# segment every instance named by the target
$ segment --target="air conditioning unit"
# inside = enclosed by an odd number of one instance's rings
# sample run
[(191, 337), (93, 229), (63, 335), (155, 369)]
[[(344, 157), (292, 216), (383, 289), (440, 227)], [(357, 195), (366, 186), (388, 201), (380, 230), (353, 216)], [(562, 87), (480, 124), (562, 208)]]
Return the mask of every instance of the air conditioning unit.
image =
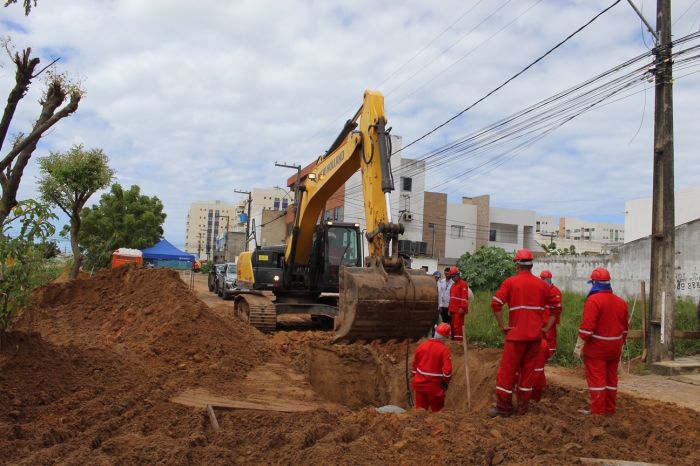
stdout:
[(405, 212), (403, 216), (404, 220), (407, 221), (411, 221), (413, 220), (413, 216), (411, 212)]
[(412, 255), (413, 251), (412, 250), (412, 244), (413, 242), (409, 240), (399, 240), (398, 243), (398, 253), (407, 256)]

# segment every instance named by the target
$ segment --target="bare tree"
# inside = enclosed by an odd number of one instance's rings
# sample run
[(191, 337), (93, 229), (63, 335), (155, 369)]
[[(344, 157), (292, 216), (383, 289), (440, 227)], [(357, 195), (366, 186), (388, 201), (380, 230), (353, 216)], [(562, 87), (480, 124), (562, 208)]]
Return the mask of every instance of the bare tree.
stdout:
[[(25, 11), (25, 15), (29, 15), (30, 12), (32, 8), (32, 6), (36, 7), (37, 3), (37, 0), (23, 0), (23, 4)], [(6, 0), (4, 7), (5, 6), (6, 7), (10, 5), (10, 4), (17, 3), (17, 0)]]
[[(64, 76), (49, 73), (46, 91), (40, 100), (41, 112), (28, 135), (21, 133), (15, 138), (11, 148), (0, 160), (0, 185), (2, 192), (0, 199), (0, 223), (4, 222), (10, 212), (17, 204), (16, 196), (23, 173), (41, 137), (58, 122), (76, 111), (83, 94), (79, 86), (70, 84)], [(31, 56), (31, 48), (26, 48), (21, 53), (10, 51), (9, 43), (5, 42), (5, 48), (12, 59), (16, 69), (14, 86), (9, 94), (0, 124), (0, 152), (5, 143), (11, 123), (18, 105), (28, 91), (33, 79), (48, 69), (56, 60), (43, 69), (36, 71), (41, 59)]]

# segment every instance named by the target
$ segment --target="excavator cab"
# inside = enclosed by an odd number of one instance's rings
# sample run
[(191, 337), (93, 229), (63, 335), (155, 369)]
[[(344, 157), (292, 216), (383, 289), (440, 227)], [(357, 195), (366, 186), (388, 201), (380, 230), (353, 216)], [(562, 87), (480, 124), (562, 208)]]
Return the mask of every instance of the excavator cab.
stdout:
[(324, 293), (337, 293), (339, 289), (340, 267), (360, 267), (362, 263), (361, 247), (362, 243), (358, 224), (340, 223), (328, 221), (318, 225), (314, 237), (314, 248), (311, 259), (313, 265), (309, 277), (310, 283), (315, 284), (315, 289)]

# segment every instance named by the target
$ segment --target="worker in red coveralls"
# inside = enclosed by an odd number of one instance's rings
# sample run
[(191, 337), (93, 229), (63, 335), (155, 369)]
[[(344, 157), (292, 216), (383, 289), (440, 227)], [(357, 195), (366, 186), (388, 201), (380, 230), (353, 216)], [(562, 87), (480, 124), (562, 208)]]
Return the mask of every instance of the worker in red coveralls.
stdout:
[(450, 324), (442, 323), (435, 327), (435, 333), (434, 337), (422, 343), (417, 347), (412, 366), (412, 372), (413, 376), (412, 385), (416, 393), (416, 409), (430, 409), (434, 413), (439, 411), (444, 407), (445, 396), (452, 373), (451, 353), (446, 343), (450, 336)]
[(610, 415), (615, 414), (619, 363), (623, 345), (626, 340), (628, 331), (628, 304), (612, 292), (611, 277), (607, 269), (601, 267), (593, 270), (590, 282), (592, 286), (585, 303), (583, 316), (574, 353), (579, 358), (583, 355), (587, 381), (591, 397), (591, 411), (584, 414), (601, 415)]
[[(512, 397), (517, 381), (518, 415), (527, 413), (533, 389), (535, 369), (543, 338), (554, 323), (554, 315), (545, 322), (545, 308), (552, 303), (550, 289), (546, 283), (531, 273), (534, 257), (529, 249), (519, 249), (515, 256), (517, 274), (505, 280), (492, 300), (492, 307), (500, 329), (505, 337), (504, 347), (496, 381), (496, 407), (489, 411), (490, 416), (509, 416), (513, 414)], [(509, 306), (509, 318), (508, 327), (504, 323), (502, 311), (504, 304)]]
[(548, 270), (543, 270), (540, 274), (540, 278), (546, 282), (549, 285), (552, 296), (552, 304), (548, 306), (547, 310), (550, 315), (555, 315), (555, 322), (549, 330), (546, 335), (548, 346), (548, 351), (547, 360), (551, 359), (554, 355), (557, 349), (557, 328), (560, 323), (560, 317), (563, 310), (562, 303), (562, 294), (560, 289), (552, 283), (552, 273)]
[(469, 292), (467, 282), (461, 278), (459, 269), (454, 266), (450, 268), (449, 274), (453, 282), (450, 288), (450, 299), (448, 308), (450, 315), (450, 319), (452, 331), (452, 338), (460, 342), (463, 338), (465, 316), (467, 316), (469, 304)]
[(544, 312), (546, 322), (552, 314), (555, 318), (554, 324), (546, 334), (540, 345), (540, 351), (535, 369), (535, 378), (533, 384), (533, 390), (531, 400), (540, 402), (543, 391), (546, 387), (545, 365), (555, 354), (557, 347), (557, 327), (560, 322), (560, 317), (562, 310), (562, 297), (560, 289), (552, 284), (552, 273), (548, 270), (543, 270), (540, 274), (540, 278), (549, 285), (551, 294), (551, 304), (546, 307)]

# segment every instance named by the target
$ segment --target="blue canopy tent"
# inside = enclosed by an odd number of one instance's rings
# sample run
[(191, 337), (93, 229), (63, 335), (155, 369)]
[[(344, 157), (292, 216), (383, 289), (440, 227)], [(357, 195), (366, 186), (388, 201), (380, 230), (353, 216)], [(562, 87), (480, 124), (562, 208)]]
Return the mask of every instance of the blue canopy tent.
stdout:
[(142, 250), (143, 254), (144, 263), (149, 263), (156, 267), (177, 269), (186, 270), (191, 270), (195, 260), (195, 256), (180, 250), (165, 239), (153, 246)]

